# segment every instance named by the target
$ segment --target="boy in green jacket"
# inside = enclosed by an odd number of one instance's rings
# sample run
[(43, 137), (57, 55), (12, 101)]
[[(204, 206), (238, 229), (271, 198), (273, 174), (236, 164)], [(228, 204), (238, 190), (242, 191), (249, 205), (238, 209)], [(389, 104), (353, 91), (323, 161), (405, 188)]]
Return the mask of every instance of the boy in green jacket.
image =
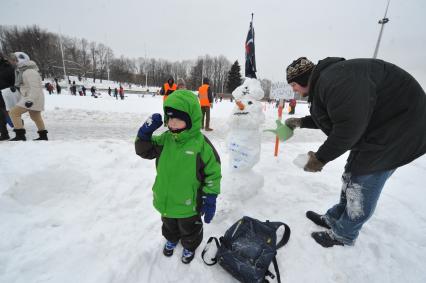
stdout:
[(156, 113), (149, 117), (145, 123), (140, 127), (135, 144), (136, 154), (145, 159), (156, 159), (156, 167), (157, 175), (153, 187), (154, 207), (161, 213), (162, 225), (162, 233), (167, 241), (163, 250), (164, 256), (171, 256), (180, 239), (183, 249), (182, 262), (188, 264), (193, 259), (196, 248), (201, 244), (203, 236), (203, 224), (200, 216), (204, 214), (204, 223), (210, 223), (215, 213), (216, 207), (216, 198), (220, 191), (221, 170), (219, 157), (215, 149), (208, 139), (200, 131), (202, 113), (198, 99), (191, 91), (183, 90), (177, 90), (163, 103), (165, 120), (169, 130), (157, 136), (152, 136), (153, 132), (163, 125), (161, 114)]

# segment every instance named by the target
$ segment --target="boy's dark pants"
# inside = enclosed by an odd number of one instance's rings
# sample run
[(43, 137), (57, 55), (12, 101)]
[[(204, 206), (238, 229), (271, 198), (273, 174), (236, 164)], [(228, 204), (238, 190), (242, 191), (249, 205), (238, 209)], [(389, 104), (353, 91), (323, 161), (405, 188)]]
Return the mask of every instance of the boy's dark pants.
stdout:
[(197, 247), (201, 244), (203, 237), (203, 223), (200, 215), (196, 215), (188, 218), (169, 218), (163, 217), (161, 218), (163, 223), (162, 228), (162, 234), (167, 240), (175, 243), (180, 240), (183, 247), (193, 252), (195, 251)]
[(205, 124), (205, 128), (209, 128), (210, 122), (210, 107), (206, 106), (202, 106), (201, 108), (202, 114), (202, 128), (204, 128), (204, 120), (206, 121)]

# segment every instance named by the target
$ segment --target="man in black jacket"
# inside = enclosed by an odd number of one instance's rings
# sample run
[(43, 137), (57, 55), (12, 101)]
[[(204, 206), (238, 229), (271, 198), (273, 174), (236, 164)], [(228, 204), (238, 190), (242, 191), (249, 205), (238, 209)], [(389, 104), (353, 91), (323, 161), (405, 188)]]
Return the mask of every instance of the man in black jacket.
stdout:
[(315, 223), (329, 229), (324, 232), (313, 232), (312, 237), (325, 248), (335, 245), (353, 245), (363, 224), (372, 216), (382, 189), (386, 181), (398, 167), (409, 163), (426, 152), (426, 96), (424, 90), (412, 76), (402, 69), (390, 63), (375, 59), (349, 59), (328, 57), (315, 65), (305, 57), (301, 57), (287, 67), (287, 80), (294, 90), (303, 96), (309, 96), (308, 100), (311, 104), (310, 115), (303, 118), (290, 118), (286, 120), (286, 125), (292, 128), (320, 128), (328, 137), (316, 152), (309, 151), (309, 160), (304, 167), (304, 171), (315, 172), (321, 171), (324, 165), (350, 150), (343, 177), (343, 185), (339, 203), (333, 206), (323, 215), (308, 210), (306, 216)]
[(9, 87), (14, 87), (15, 79), (15, 74), (14, 69), (12, 66), (0, 52), (0, 141), (8, 140), (10, 138), (8, 133), (7, 126), (7, 113), (5, 103), (1, 94), (1, 90)]

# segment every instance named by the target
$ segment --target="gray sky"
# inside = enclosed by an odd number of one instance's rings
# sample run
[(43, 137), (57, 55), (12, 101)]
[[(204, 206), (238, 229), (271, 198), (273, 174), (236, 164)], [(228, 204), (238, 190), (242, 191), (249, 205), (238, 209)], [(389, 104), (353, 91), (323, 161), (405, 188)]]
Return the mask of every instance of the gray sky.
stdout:
[[(52, 32), (62, 31), (64, 35), (77, 37), (104, 43), (112, 48), (116, 56), (143, 57), (146, 44), (147, 57), (160, 58), (172, 60), (193, 59), (201, 55), (224, 55), (231, 61), (238, 60), (244, 66), (244, 43), (247, 33), (252, 11), (255, 15), (254, 19), (256, 54), (258, 77), (271, 79), (275, 81), (285, 79), (285, 67), (296, 57), (305, 56), (314, 61), (330, 56), (341, 56), (347, 58), (372, 57), (380, 28), (378, 21), (382, 17), (388, 0), (258, 0), (217, 0), (213, 1), (195, 0), (153, 0), (149, 1), (137, 0), (74, 0), (70, 1), (58, 0), (2, 0), (0, 24), (21, 26), (36, 24)], [(426, 0), (391, 0), (388, 15), (390, 21), (385, 27), (378, 58), (392, 62), (404, 68), (411, 73), (425, 86), (426, 82), (426, 25), (423, 20), (426, 13)]]

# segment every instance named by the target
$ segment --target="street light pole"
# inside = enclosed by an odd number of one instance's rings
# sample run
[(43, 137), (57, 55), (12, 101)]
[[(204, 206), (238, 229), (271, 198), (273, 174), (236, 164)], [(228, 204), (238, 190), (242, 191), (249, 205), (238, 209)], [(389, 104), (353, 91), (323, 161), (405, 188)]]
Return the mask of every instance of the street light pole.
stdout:
[(390, 1), (391, 0), (388, 0), (388, 1), (384, 16), (378, 23), (381, 24), (381, 27), (378, 39), (376, 45), (374, 53), (373, 58), (377, 58), (377, 56), (380, 44), (383, 31), (384, 27), (385, 24), (389, 22), (389, 18), (386, 17)]
[(147, 61), (146, 48), (146, 44), (144, 44), (145, 54), (144, 66), (145, 80), (145, 88), (148, 89), (147, 86), (147, 73), (146, 68), (147, 70), (146, 65), (147, 67)]

